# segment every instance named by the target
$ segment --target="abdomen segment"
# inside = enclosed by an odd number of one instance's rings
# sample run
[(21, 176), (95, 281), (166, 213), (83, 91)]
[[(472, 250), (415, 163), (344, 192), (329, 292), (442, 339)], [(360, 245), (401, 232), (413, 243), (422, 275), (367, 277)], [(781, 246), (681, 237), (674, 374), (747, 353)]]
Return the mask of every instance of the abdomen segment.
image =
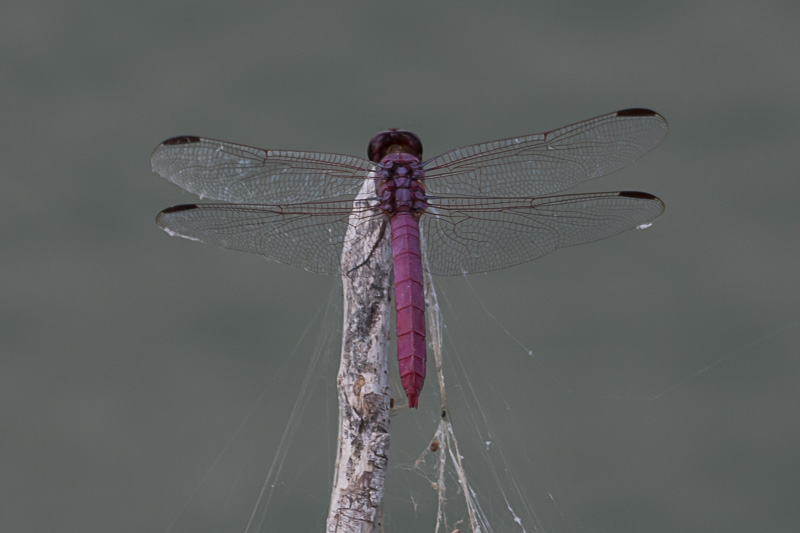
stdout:
[(419, 394), (423, 386), (426, 370), (425, 305), (419, 230), (417, 221), (412, 213), (400, 211), (391, 218), (391, 233), (394, 268), (396, 312), (397, 349), (399, 372), (402, 384), (408, 398), (409, 406), (416, 408)]

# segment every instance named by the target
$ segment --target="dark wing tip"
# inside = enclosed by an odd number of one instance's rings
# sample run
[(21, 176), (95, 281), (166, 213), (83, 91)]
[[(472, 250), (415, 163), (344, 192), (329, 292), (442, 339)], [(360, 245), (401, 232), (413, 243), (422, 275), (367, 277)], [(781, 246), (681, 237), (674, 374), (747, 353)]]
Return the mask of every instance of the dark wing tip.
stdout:
[(168, 214), (180, 212), (195, 209), (199, 206), (196, 204), (181, 204), (183, 205), (178, 205), (167, 208), (163, 210), (159, 213), (159, 216), (163, 214)]
[(643, 108), (631, 108), (623, 110), (617, 112), (616, 115), (620, 117), (645, 117), (660, 116), (658, 113), (652, 110)]
[(196, 136), (177, 136), (166, 140), (161, 143), (161, 145), (167, 146), (187, 144), (196, 143), (201, 141), (201, 138)]
[(624, 191), (617, 193), (620, 197), (636, 199), (655, 202), (661, 206), (662, 212), (665, 207), (664, 202), (659, 198), (651, 194), (643, 192), (637, 191)]
[(178, 205), (167, 208), (158, 213), (155, 219), (157, 225), (165, 229), (165, 223), (164, 217), (171, 214), (176, 213), (192, 210), (197, 208), (199, 206), (196, 204), (181, 204), (183, 205)]
[(643, 192), (635, 191), (622, 191), (617, 194), (622, 197), (639, 199), (648, 200), (656, 200), (661, 201), (657, 197), (651, 194)]

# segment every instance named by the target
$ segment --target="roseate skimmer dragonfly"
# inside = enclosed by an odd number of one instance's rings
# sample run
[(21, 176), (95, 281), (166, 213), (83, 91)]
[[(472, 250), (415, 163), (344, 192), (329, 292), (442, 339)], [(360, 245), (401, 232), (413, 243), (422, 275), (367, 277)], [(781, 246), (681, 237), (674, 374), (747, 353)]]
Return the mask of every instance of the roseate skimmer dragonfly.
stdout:
[[(654, 148), (667, 135), (667, 121), (655, 111), (629, 108), (546, 132), (462, 147), (423, 161), (420, 138), (408, 131), (390, 130), (378, 134), (369, 142), (367, 159), (338, 154), (262, 149), (194, 136), (181, 136), (164, 141), (152, 154), (153, 171), (193, 194), (225, 203), (188, 204), (167, 208), (157, 216), (157, 224), (169, 234), (222, 247), (254, 253), (282, 263), (326, 274), (342, 273), (341, 252), (349, 239), (372, 239), (360, 261), (346, 270), (353, 276), (368, 263), (380, 240), (391, 238), (395, 281), (397, 348), (401, 380), (411, 407), (416, 407), (424, 381), (426, 354), (422, 250), (424, 244), (425, 268), (435, 275), (457, 275), (501, 269), (541, 257), (557, 248), (596, 241), (649, 223), (663, 212), (664, 204), (653, 195), (633, 191), (551, 195), (624, 167)], [(349, 229), (354, 211), (364, 219), (381, 217), (381, 230), (365, 236)], [(367, 180), (374, 180), (377, 195), (363, 200), (354, 198)]]

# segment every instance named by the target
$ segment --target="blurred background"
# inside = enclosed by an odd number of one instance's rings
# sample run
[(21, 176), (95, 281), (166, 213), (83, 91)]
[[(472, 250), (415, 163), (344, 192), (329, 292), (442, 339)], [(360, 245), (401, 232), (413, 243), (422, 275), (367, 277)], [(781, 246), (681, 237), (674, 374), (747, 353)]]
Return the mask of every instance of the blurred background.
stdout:
[[(153, 224), (160, 208), (197, 200), (150, 172), (149, 155), (158, 142), (179, 134), (202, 135), (261, 147), (327, 151), (363, 156), (371, 135), (392, 126), (418, 133), (429, 156), (466, 144), (543, 131), (619, 109), (648, 106), (668, 118), (671, 133), (660, 147), (625, 170), (579, 190), (642, 190), (661, 197), (668, 209), (652, 228), (566, 250), (506, 271), (436, 281), (446, 330), (444, 351), (451, 414), (471, 484), (493, 531), (701, 532), (796, 531), (800, 525), (800, 387), (800, 300), (798, 226), (800, 111), (800, 4), (788, 1), (666, 2), (118, 2), (32, 1), (7, 5), (0, 23), (2, 95), (0, 231), (0, 401), (2, 408), (0, 527), (5, 531), (322, 531), (327, 511), (336, 441), (336, 391), (341, 311), (339, 280), (170, 237)], [(441, 407), (431, 378), (416, 410), (394, 416), (385, 513), (388, 531), (433, 531), (437, 504), (428, 446)], [(450, 530), (466, 529), (453, 491)]]

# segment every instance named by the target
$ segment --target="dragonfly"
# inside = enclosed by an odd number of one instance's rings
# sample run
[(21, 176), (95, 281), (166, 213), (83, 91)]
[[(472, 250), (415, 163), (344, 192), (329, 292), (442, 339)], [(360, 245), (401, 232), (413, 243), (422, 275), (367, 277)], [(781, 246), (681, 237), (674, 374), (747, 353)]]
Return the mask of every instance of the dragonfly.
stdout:
[[(443, 277), (491, 271), (534, 260), (559, 248), (596, 241), (628, 230), (647, 226), (665, 210), (662, 200), (650, 194), (636, 191), (553, 194), (621, 169), (653, 149), (667, 135), (667, 121), (652, 109), (632, 108), (603, 115), (546, 132), (498, 140), (458, 148), (423, 161), (421, 140), (409, 131), (393, 129), (378, 133), (368, 144), (368, 158), (322, 152), (263, 149), (196, 136), (176, 136), (161, 143), (152, 153), (152, 170), (178, 186), (213, 203), (185, 204), (164, 209), (156, 218), (157, 225), (171, 235), (225, 248), (258, 254), (268, 259), (318, 273), (355, 275), (368, 268), (377, 247), (387, 239), (391, 241), (394, 273), (398, 368), (409, 407), (417, 408), (426, 373), (425, 305), (423, 271)], [(358, 239), (364, 252), (354, 263), (342, 266), (341, 251)], [(353, 220), (374, 221), (378, 218), (380, 231), (359, 232)], [(367, 180), (374, 186), (372, 195), (358, 195)]]

